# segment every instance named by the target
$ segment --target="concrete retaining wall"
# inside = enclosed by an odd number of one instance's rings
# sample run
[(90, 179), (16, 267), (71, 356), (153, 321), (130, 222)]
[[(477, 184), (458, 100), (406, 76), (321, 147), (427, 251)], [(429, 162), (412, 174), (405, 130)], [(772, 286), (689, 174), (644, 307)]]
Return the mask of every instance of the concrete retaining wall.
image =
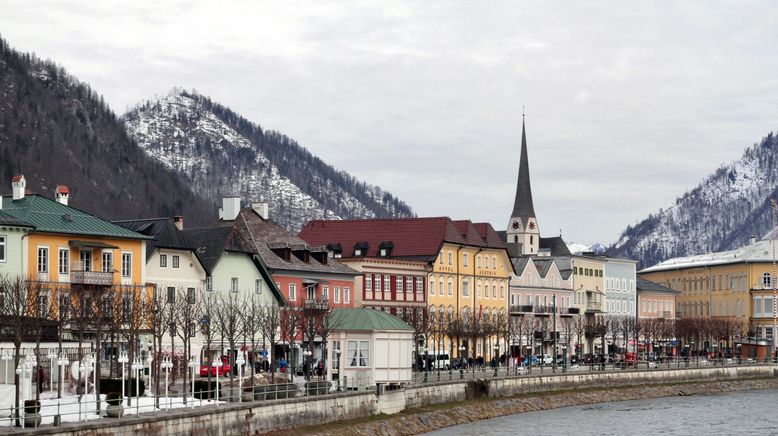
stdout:
[(774, 376), (774, 366), (755, 366), (751, 367), (720, 367), (668, 370), (634, 371), (595, 373), (571, 373), (513, 378), (495, 378), (447, 383), (433, 383), (395, 391), (387, 391), (378, 396), (373, 393), (347, 393), (329, 396), (279, 400), (260, 403), (223, 405), (216, 407), (205, 407), (128, 417), (121, 420), (103, 419), (98, 422), (89, 422), (37, 429), (11, 429), (14, 434), (56, 434), (75, 435), (94, 434), (107, 435), (164, 434), (188, 434), (199, 435), (222, 434), (250, 434), (268, 432), (280, 429), (316, 425), (331, 422), (366, 417), (380, 413), (393, 414), (405, 409), (443, 403), (456, 402), (480, 396), (506, 397), (524, 393), (591, 387), (610, 387), (699, 380), (710, 381)]

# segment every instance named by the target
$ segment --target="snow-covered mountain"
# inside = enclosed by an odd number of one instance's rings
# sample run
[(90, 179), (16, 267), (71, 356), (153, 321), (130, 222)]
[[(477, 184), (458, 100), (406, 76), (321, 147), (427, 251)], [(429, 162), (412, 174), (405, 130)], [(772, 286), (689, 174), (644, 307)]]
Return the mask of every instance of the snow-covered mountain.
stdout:
[(601, 254), (605, 252), (607, 247), (606, 248), (603, 244), (597, 243), (590, 245), (583, 244), (574, 242), (568, 242), (566, 244), (571, 253), (575, 254), (580, 253), (584, 253), (589, 252), (597, 254)]
[(759, 143), (747, 149), (739, 160), (722, 166), (698, 186), (677, 199), (671, 207), (659, 211), (633, 226), (628, 226), (615, 244), (608, 248), (608, 254), (638, 260), (641, 268), (650, 266), (669, 258), (736, 248), (745, 244), (751, 235), (762, 237), (770, 228), (771, 217), (770, 198), (778, 194), (778, 138), (772, 132)]
[(164, 96), (142, 103), (123, 116), (129, 133), (146, 153), (175, 171), (192, 186), (193, 192), (213, 200), (226, 195), (238, 195), (246, 202), (264, 201), (269, 203), (271, 218), (288, 229), (296, 232), (311, 219), (327, 219), (414, 216), (408, 205), (379, 188), (357, 180), (345, 172), (336, 170), (313, 155), (293, 140), (277, 132), (265, 130), (223, 106), (193, 91), (174, 89)]

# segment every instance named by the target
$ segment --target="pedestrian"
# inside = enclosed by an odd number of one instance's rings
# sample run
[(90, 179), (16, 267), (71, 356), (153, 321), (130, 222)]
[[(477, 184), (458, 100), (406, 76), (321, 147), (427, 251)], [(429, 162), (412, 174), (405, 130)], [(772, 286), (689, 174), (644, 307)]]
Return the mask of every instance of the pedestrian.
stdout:
[(41, 365), (38, 365), (37, 378), (37, 382), (38, 392), (41, 393), (43, 392), (43, 387), (46, 375), (45, 376), (45, 371)]

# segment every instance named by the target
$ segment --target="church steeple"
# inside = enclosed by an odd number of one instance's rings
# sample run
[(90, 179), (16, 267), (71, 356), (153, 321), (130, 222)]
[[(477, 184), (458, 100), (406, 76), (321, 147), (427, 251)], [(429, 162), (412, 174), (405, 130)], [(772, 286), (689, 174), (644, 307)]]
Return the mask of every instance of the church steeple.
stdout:
[(526, 219), (530, 217), (535, 217), (534, 205), (533, 204), (530, 180), (527, 147), (524, 117), (522, 114), (522, 132), (520, 162), (515, 200), (511, 217), (521, 218), (526, 225)]
[(530, 180), (524, 114), (522, 114), (522, 134), (520, 160), (515, 200), (512, 213), (510, 217), (506, 234), (509, 252), (512, 256), (525, 255), (534, 255), (538, 253), (540, 245), (540, 234), (533, 204)]

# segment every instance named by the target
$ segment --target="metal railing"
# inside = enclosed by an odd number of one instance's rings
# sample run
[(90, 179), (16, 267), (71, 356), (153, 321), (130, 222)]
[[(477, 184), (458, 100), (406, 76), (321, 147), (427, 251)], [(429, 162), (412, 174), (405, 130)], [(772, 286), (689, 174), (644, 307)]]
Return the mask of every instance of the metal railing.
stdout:
[[(342, 380), (327, 381), (314, 378), (308, 381), (302, 379), (292, 382), (238, 387), (225, 382), (214, 389), (203, 389), (195, 384), (194, 392), (183, 394), (154, 395), (146, 391), (146, 395), (140, 396), (113, 398), (112, 403), (120, 402), (121, 407), (115, 404), (108, 404), (105, 394), (101, 394), (99, 403), (92, 391), (83, 396), (71, 395), (60, 399), (52, 398), (42, 398), (37, 413), (34, 406), (21, 404), (18, 410), (13, 407), (0, 409), (0, 433), (13, 433), (16, 426), (41, 427), (59, 426), (64, 423), (81, 422), (99, 419), (121, 420), (140, 415), (149, 416), (168, 413), (172, 411), (205, 407), (219, 408), (229, 403), (258, 403), (302, 397), (320, 396), (324, 397), (342, 395), (348, 392), (371, 392), (382, 395), (383, 388), (364, 379), (350, 380), (344, 376)], [(463, 381), (503, 377), (526, 377), (549, 376), (567, 373), (589, 373), (667, 370), (696, 368), (753, 366), (763, 364), (777, 364), (774, 359), (740, 358), (710, 359), (701, 356), (697, 357), (667, 359), (652, 361), (591, 363), (574, 365), (566, 364), (553, 365), (541, 364), (529, 366), (519, 365), (472, 365), (459, 368), (419, 371), (414, 372), (410, 381), (396, 385), (418, 386), (432, 383), (454, 383)], [(195, 380), (206, 381), (204, 377)]]

